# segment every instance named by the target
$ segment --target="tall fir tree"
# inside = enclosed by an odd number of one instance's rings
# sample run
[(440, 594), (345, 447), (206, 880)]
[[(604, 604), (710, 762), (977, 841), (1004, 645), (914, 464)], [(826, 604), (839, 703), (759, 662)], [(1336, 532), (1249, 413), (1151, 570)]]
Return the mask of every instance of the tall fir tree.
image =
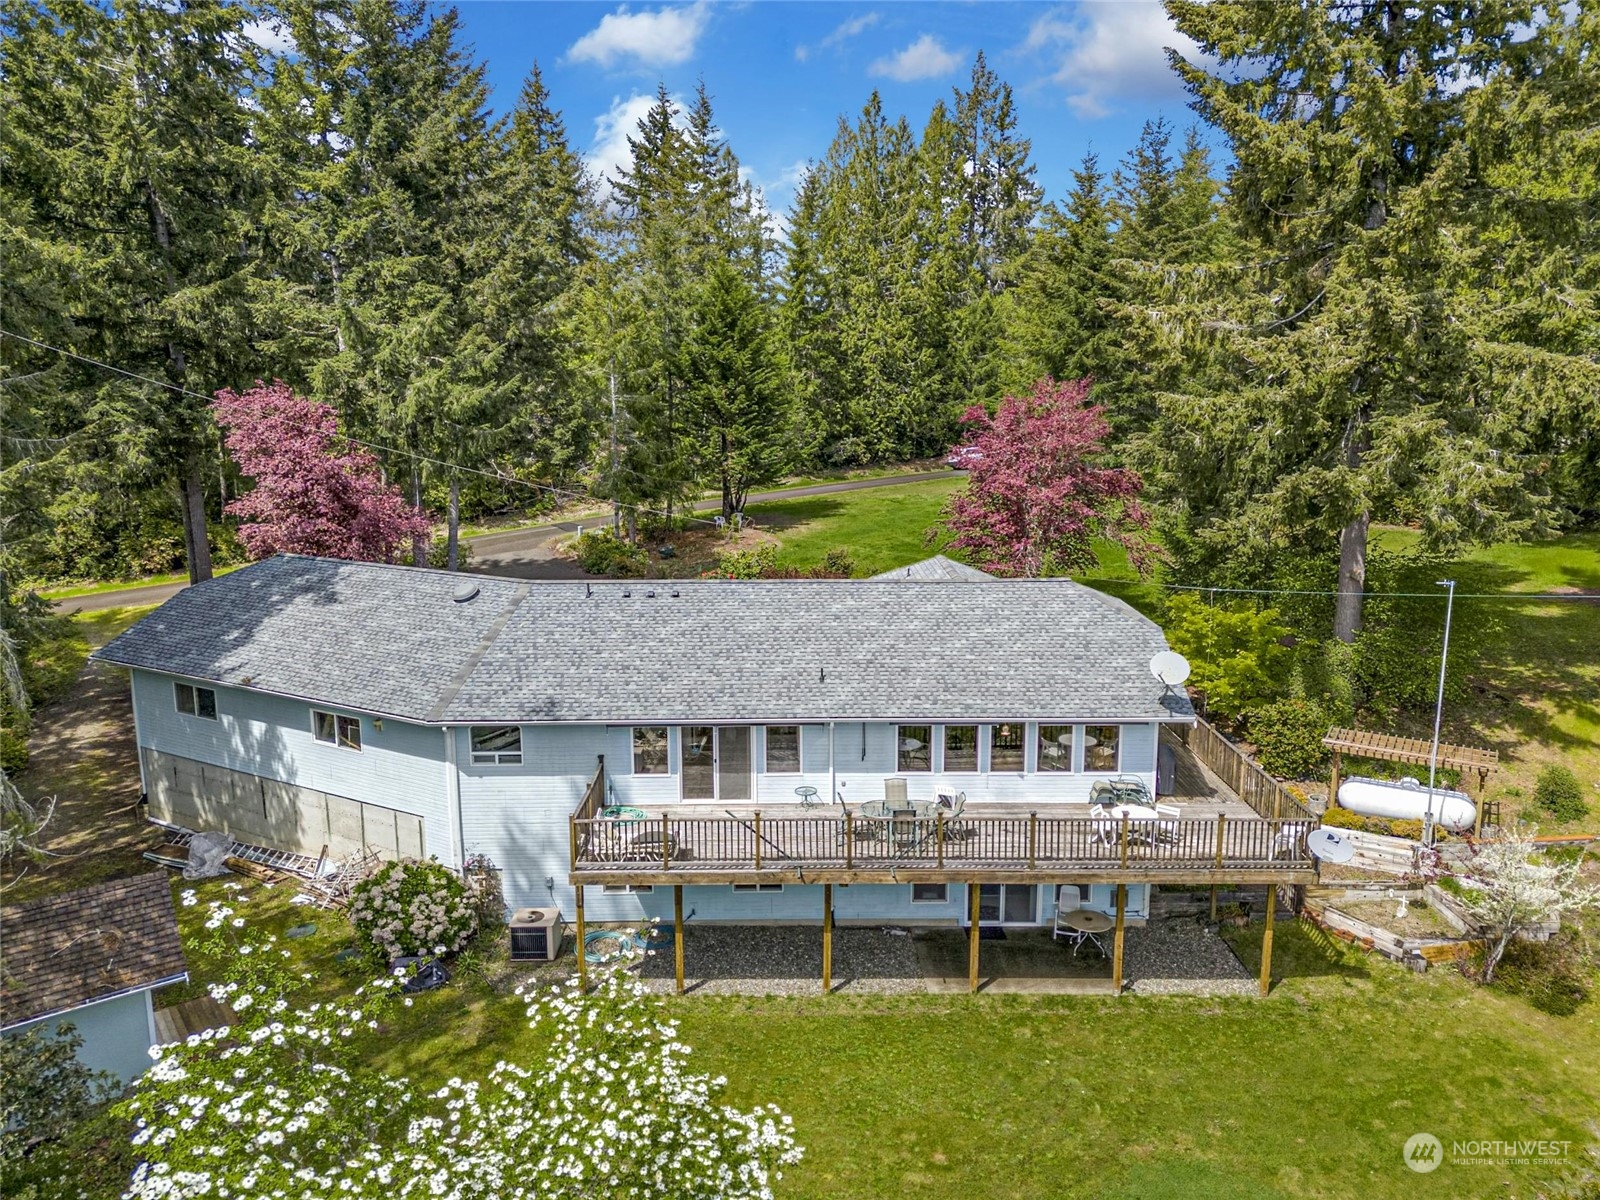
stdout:
[(1540, 455), (1518, 440), (1486, 362), (1499, 354), (1475, 337), (1483, 295), (1468, 285), (1472, 267), (1457, 231), (1470, 222), (1477, 194), (1461, 120), (1475, 91), (1515, 69), (1551, 31), (1537, 26), (1533, 3), (1436, 2), (1413, 7), (1394, 0), (1286, 5), (1168, 0), (1177, 27), (1201, 48), (1203, 60), (1171, 55), (1203, 115), (1228, 137), (1235, 160), (1228, 179), (1232, 213), (1248, 241), (1231, 274), (1251, 286), (1219, 286), (1172, 308), (1169, 329), (1220, 332), (1218, 370), (1195, 370), (1190, 386), (1165, 398), (1154, 438), (1158, 485), (1177, 517), (1171, 532), (1180, 555), (1201, 571), (1235, 563), (1248, 573), (1295, 551), (1337, 557), (1334, 635), (1351, 642), (1360, 630), (1370, 522), (1379, 517), (1415, 519), (1431, 546), (1524, 534), (1547, 525), (1553, 508)]

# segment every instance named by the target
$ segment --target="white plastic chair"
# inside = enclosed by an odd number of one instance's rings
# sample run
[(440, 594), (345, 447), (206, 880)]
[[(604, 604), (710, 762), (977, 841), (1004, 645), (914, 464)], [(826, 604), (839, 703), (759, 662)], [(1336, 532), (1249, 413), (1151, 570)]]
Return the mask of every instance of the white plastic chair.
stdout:
[(1160, 836), (1168, 840), (1176, 840), (1178, 831), (1178, 823), (1182, 815), (1180, 807), (1172, 805), (1166, 805), (1157, 803), (1154, 807), (1158, 815), (1157, 827)]
[(1103, 805), (1097, 803), (1091, 806), (1090, 815), (1095, 822), (1093, 840), (1105, 845), (1112, 845), (1116, 840), (1116, 823), (1107, 810)]

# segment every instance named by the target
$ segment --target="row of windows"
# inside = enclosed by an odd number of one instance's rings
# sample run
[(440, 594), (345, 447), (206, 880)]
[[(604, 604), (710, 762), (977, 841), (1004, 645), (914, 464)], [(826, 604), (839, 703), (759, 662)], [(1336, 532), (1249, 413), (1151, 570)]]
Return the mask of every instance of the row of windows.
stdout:
[[(900, 773), (924, 773), (933, 770), (933, 745), (936, 727), (942, 739), (942, 771), (953, 773), (978, 771), (980, 726), (975, 725), (901, 725), (896, 727), (897, 769)], [(522, 733), (520, 726), (483, 726), (470, 729), (470, 757), (473, 764), (519, 765), (523, 762)], [(1017, 721), (988, 726), (990, 772), (1022, 772), (1025, 768), (1026, 722)], [(637, 726), (631, 732), (633, 774), (664, 775), (669, 771), (668, 726)], [(765, 725), (765, 771), (770, 774), (799, 774), (801, 769), (800, 725)], [(1069, 772), (1073, 769), (1075, 727), (1070, 725), (1039, 725), (1035, 766), (1041, 772)], [(1090, 772), (1115, 772), (1120, 766), (1120, 728), (1116, 726), (1084, 726), (1083, 731), (1083, 770)], [(312, 709), (312, 729), (316, 741), (358, 751), (362, 744), (360, 718)], [(178, 712), (211, 720), (218, 719), (214, 689), (175, 682), (175, 704)]]

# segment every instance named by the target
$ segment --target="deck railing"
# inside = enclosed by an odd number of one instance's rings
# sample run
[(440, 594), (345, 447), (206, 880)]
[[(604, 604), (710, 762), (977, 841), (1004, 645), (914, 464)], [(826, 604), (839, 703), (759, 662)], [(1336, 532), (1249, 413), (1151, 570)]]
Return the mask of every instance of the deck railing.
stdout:
[(605, 806), (606, 786), (603, 755), (597, 755), (597, 771), (589, 782), (570, 823), (570, 860), (576, 863), (590, 850), (583, 838), (588, 835), (580, 830), (580, 823), (589, 823), (598, 818), (601, 811)]
[(1190, 750), (1226, 786), (1261, 817), (1270, 819), (1285, 818), (1311, 819), (1312, 815), (1305, 805), (1206, 721), (1199, 719), (1193, 727), (1179, 730)]
[(867, 818), (852, 816), (768, 816), (756, 811), (747, 816), (677, 817), (666, 814), (640, 821), (574, 817), (572, 822), (573, 870), (694, 871), (788, 869), (979, 869), (1034, 870), (1066, 867), (1160, 869), (1311, 868), (1303, 839), (1316, 823), (1306, 819), (1180, 819), (1152, 822), (1038, 815), (916, 818)]

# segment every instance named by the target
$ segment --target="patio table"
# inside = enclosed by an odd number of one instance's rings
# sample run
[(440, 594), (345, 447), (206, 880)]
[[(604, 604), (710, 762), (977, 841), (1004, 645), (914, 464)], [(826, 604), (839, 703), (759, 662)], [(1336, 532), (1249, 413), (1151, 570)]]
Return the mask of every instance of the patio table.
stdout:
[(1106, 822), (1114, 836), (1120, 836), (1122, 818), (1128, 818), (1129, 838), (1149, 842), (1154, 840), (1160, 816), (1153, 807), (1131, 804), (1119, 804), (1106, 809)]
[(1063, 914), (1060, 918), (1060, 922), (1081, 935), (1074, 943), (1074, 955), (1084, 941), (1092, 942), (1103, 956), (1105, 951), (1102, 935), (1113, 930), (1115, 923), (1112, 917), (1098, 910), (1088, 909), (1079, 909)]

